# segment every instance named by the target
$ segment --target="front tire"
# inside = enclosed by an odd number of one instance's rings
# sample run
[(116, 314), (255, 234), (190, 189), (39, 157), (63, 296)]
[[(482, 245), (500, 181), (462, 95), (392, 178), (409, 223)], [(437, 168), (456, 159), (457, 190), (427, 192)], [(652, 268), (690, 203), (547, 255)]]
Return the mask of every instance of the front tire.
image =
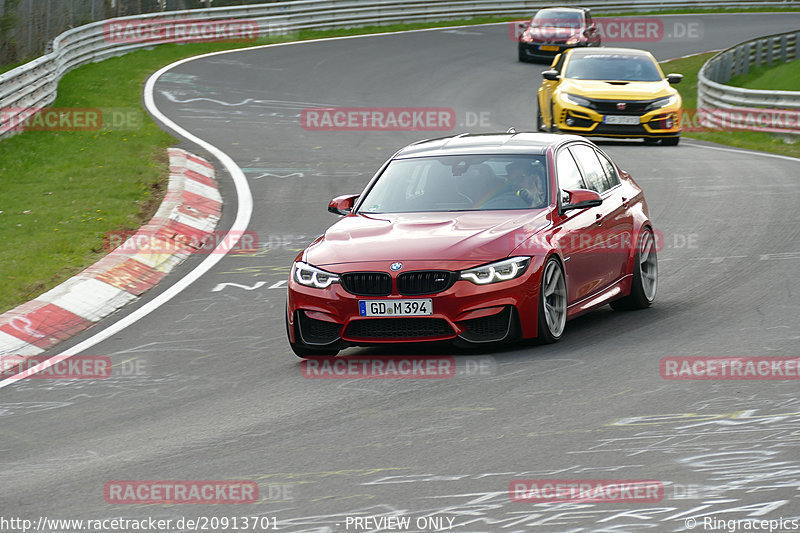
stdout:
[(554, 110), (554, 105), (552, 100), (551, 99), (550, 106), (550, 124), (547, 131), (551, 133), (558, 133), (558, 128), (556, 125)]
[(544, 123), (541, 112), (540, 106), (537, 101), (537, 131), (540, 132), (544, 132), (546, 131)]
[(518, 45), (518, 58), (519, 62), (528, 62), (527, 54), (524, 51), (522, 45)]
[(567, 312), (567, 298), (566, 285), (563, 270), (560, 263), (555, 257), (551, 257), (544, 265), (539, 297), (538, 328), (538, 339), (541, 344), (548, 344), (557, 342), (563, 334), (566, 322)]
[(626, 297), (610, 303), (611, 307), (615, 310), (627, 310), (648, 308), (653, 302), (657, 293), (658, 271), (656, 245), (651, 228), (646, 228), (642, 233), (635, 253), (631, 293)]
[(675, 136), (673, 137), (666, 137), (661, 139), (661, 144), (665, 146), (676, 146), (679, 144), (680, 138), (679, 136)]

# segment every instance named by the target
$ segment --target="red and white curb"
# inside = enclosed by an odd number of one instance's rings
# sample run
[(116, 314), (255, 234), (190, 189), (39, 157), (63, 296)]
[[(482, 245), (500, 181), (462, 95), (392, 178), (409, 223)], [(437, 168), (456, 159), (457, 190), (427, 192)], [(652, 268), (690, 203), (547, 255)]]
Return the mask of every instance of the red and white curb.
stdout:
[(22, 359), (33, 356), (91, 326), (98, 321), (133, 300), (155, 285), (187, 257), (198, 250), (198, 244), (212, 234), (221, 214), (222, 200), (216, 185), (213, 166), (205, 160), (181, 149), (169, 148), (170, 173), (168, 190), (155, 216), (134, 235), (102, 259), (70, 279), (36, 298), (0, 315), (0, 353), (4, 367), (9, 361), (6, 357)]

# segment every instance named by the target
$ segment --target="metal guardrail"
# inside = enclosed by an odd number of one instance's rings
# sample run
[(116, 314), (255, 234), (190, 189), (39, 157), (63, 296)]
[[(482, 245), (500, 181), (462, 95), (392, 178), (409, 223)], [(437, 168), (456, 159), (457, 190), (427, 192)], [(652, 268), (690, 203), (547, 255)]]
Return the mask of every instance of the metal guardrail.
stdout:
[(725, 85), (734, 76), (748, 73), (752, 67), (774, 65), (800, 59), (800, 30), (762, 37), (741, 43), (717, 54), (707, 61), (698, 73), (698, 90), (697, 109), (700, 124), (705, 128), (716, 129), (739, 129), (794, 134), (800, 134), (800, 91), (755, 90)]
[[(307, 29), (319, 30), (399, 23), (436, 21), (487, 16), (529, 16), (538, 9), (547, 5), (542, 1), (438, 0), (294, 0), (288, 2), (153, 13), (90, 23), (64, 32), (54, 39), (51, 52), (39, 58), (0, 75), (0, 138), (16, 132), (9, 124), (17, 124), (23, 113), (49, 105), (55, 100), (58, 82), (66, 72), (80, 65), (127, 53), (135, 50), (173, 41), (169, 39), (153, 39), (142, 42), (112, 42), (104, 30), (109, 21), (135, 21), (143, 27), (155, 27), (167, 21), (210, 21), (245, 20), (258, 25), (259, 37)], [(776, 6), (800, 6), (800, 0), (775, 1), (771, 0), (592, 0), (579, 4), (599, 12), (642, 11), (669, 8), (694, 8)], [(567, 0), (564, 4), (570, 5), (574, 0)]]

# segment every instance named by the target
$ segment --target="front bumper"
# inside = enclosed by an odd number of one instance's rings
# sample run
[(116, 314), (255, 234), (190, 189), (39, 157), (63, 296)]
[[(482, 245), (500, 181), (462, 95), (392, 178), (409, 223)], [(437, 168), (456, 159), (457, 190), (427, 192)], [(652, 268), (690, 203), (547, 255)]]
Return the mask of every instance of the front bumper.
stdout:
[[(517, 321), (521, 322), (521, 335), (526, 338), (537, 336), (536, 321), (541, 273), (541, 262), (534, 257), (524, 273), (516, 279), (485, 285), (478, 285), (466, 280), (459, 280), (441, 293), (406, 297), (395, 292), (383, 297), (354, 295), (346, 291), (341, 284), (335, 283), (325, 289), (310, 288), (290, 279), (288, 286), (288, 312), (290, 341), (317, 347), (335, 346), (340, 349), (347, 346), (456, 340), (472, 344), (503, 341), (517, 334)], [(399, 317), (362, 317), (359, 312), (359, 300), (380, 300), (391, 301), (429, 297), (432, 301), (432, 314), (427, 316)], [(408, 261), (407, 270), (429, 270), (431, 265), (414, 265)], [(367, 265), (360, 265), (357, 270), (351, 267), (348, 271), (376, 271)], [(459, 270), (436, 265), (438, 269)], [(301, 338), (295, 339), (295, 331)]]
[(630, 117), (635, 117), (639, 120), (637, 124), (610, 124), (604, 121), (605, 115), (591, 109), (571, 104), (559, 103), (554, 107), (555, 123), (559, 131), (586, 136), (623, 137), (640, 137), (657, 138), (674, 137), (679, 135), (681, 130), (681, 111), (679, 106), (669, 106), (638, 115), (624, 115)]
[(584, 43), (574, 44), (569, 45), (562, 43), (528, 43), (520, 41), (518, 44), (520, 56), (532, 59), (551, 60), (557, 55), (568, 49), (583, 46), (588, 46)]

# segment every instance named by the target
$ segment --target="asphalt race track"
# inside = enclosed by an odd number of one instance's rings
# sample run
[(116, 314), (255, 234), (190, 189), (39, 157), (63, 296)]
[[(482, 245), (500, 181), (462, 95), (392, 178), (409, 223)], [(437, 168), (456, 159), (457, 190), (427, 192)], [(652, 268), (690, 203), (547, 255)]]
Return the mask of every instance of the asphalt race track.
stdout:
[[(382, 162), (406, 143), (452, 132), (309, 132), (299, 125), (300, 110), (312, 106), (453, 108), (458, 124), (453, 132), (534, 128), (536, 91), (544, 65), (520, 64), (504, 24), (297, 44), (248, 50), (190, 61), (164, 74), (155, 86), (155, 103), (167, 117), (230, 155), (245, 172), (255, 201), (250, 227), (262, 245), (257, 253), (231, 254), (170, 302), (83, 354), (110, 356), (117, 371), (111, 378), (94, 380), (28, 379), (0, 389), (0, 516), (88, 519), (275, 516), (278, 530), (295, 532), (388, 531), (352, 518), (393, 515), (411, 518), (410, 531), (449, 530), (462, 532), (569, 531), (684, 531), (707, 520), (800, 518), (800, 404), (797, 381), (691, 381), (662, 379), (658, 362), (665, 356), (800, 356), (800, 162), (684, 140), (678, 147), (645, 146), (639, 141), (600, 142), (601, 146), (644, 187), (655, 227), (663, 233), (658, 298), (652, 309), (620, 314), (607, 307), (569, 323), (563, 341), (551, 346), (519, 345), (499, 350), (456, 354), (458, 374), (443, 380), (313, 380), (304, 378), (284, 333), (285, 280), (295, 253), (336, 220), (325, 208), (331, 197), (359, 191)], [(227, 480), (256, 480), (261, 501), (245, 505), (111, 505), (104, 500), (104, 484), (117, 480)], [(622, 44), (651, 49), (659, 60), (726, 47), (753, 37), (799, 28), (800, 13), (665, 17), (665, 25), (701, 23), (703, 38)], [(658, 480), (664, 484), (660, 502), (513, 502), (508, 495), (509, 482), (518, 479)], [(226, 204), (222, 227), (230, 226), (238, 205), (229, 177), (218, 168)], [(51, 353), (57, 353), (97, 332), (163, 291), (161, 286), (137, 303)], [(436, 347), (390, 350), (394, 354), (453, 355)], [(168, 278), (167, 286), (202, 260), (195, 257)], [(384, 354), (387, 350), (351, 349), (350, 354)], [(416, 519), (441, 517), (443, 528)]]

